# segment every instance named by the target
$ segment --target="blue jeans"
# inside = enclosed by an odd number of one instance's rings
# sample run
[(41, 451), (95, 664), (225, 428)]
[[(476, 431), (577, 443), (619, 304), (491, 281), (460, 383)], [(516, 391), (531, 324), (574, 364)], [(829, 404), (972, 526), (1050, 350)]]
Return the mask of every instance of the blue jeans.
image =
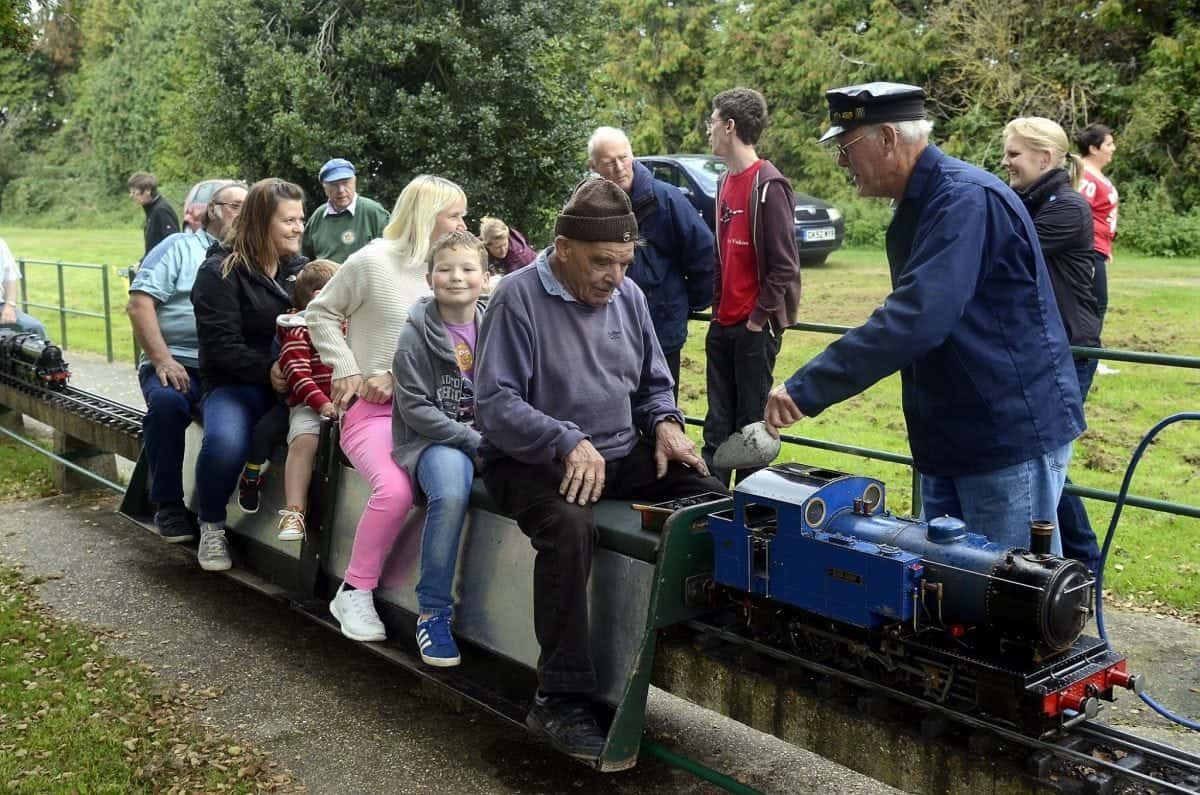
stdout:
[(197, 514), (202, 522), (223, 523), (226, 517), (226, 507), (250, 452), (255, 425), (275, 403), (275, 397), (269, 387), (246, 384), (217, 386), (206, 394), (202, 404), (204, 435), (200, 452), (196, 464), (196, 482), (195, 505)]
[[(1091, 524), (1082, 500), (1079, 496), (1063, 492), (1057, 510), (1058, 525), (1062, 540), (1063, 554), (1084, 564), (1090, 571), (1095, 572), (1099, 564), (1100, 552), (1095, 532)], [(1085, 402), (1099, 361), (1092, 359), (1075, 359), (1075, 365), (1080, 388), (1081, 396)]]
[(421, 453), (416, 470), (417, 480), (427, 499), (427, 510), (421, 545), (420, 575), (416, 590), (420, 612), (432, 616), (452, 616), (452, 585), (455, 572), (461, 532), (468, 511), (474, 471), (473, 459), (457, 448), (432, 444)]
[(139, 371), (139, 380), (147, 408), (143, 424), (143, 448), (151, 476), (150, 499), (159, 504), (183, 500), (182, 466), (184, 458), (185, 434), (192, 420), (192, 415), (201, 400), (200, 378), (197, 368), (185, 367), (189, 381), (188, 392), (181, 392), (168, 385), (162, 385), (152, 364), (146, 363)]
[[(959, 518), (966, 522), (968, 531), (986, 536), (990, 541), (1010, 547), (1028, 548), (1030, 544), (1030, 522), (1034, 520), (1055, 521), (1071, 455), (1073, 443), (1069, 443), (1049, 453), (996, 471), (955, 477), (921, 475), (924, 518), (947, 515)], [(1062, 555), (1062, 541), (1057, 528), (1052, 539), (1052, 553)]]
[(16, 317), (13, 325), (17, 326), (20, 331), (36, 333), (44, 340), (48, 340), (46, 329), (43, 323), (36, 318), (18, 309), (14, 309)]

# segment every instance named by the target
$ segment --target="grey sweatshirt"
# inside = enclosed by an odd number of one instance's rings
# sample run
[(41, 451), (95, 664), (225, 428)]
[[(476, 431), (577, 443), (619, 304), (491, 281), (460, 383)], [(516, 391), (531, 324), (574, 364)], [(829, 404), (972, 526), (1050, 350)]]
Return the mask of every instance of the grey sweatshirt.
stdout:
[[(416, 467), (421, 454), (428, 446), (436, 444), (458, 448), (473, 458), (480, 445), (480, 433), (472, 427), (457, 420), (464, 389), (469, 387), (469, 382), (458, 367), (451, 339), (432, 296), (424, 296), (409, 308), (407, 321), (401, 332), (392, 363), (394, 387), (392, 430), (393, 440), (393, 460), (410, 474), (415, 488), (417, 482)], [(476, 328), (479, 329), (482, 307), (476, 307)]]
[(633, 281), (625, 278), (608, 303), (596, 309), (577, 301), (554, 276), (547, 259), (555, 249), (548, 248), (529, 266), (505, 277), (490, 298), (481, 328), (476, 368), (476, 417), (484, 439), (480, 452), (486, 461), (508, 456), (527, 463), (547, 463), (563, 458), (586, 437), (607, 462), (622, 459), (632, 450), (640, 432), (651, 437), (658, 422), (671, 417), (683, 424), (672, 394), (673, 381), (656, 337), (644, 295)]

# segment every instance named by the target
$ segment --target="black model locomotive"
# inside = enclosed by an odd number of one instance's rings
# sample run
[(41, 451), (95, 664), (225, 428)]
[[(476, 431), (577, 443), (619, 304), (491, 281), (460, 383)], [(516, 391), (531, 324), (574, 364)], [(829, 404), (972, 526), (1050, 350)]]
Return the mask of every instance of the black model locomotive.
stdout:
[(0, 329), (0, 374), (9, 378), (28, 385), (57, 390), (65, 389), (71, 376), (61, 348), (43, 339), (38, 334), (10, 329)]
[(708, 525), (714, 541), (715, 578), (744, 609), (742, 621), (800, 656), (859, 674), (966, 712), (982, 712), (1036, 734), (1095, 715), (1102, 700), (1112, 700), (1114, 687), (1140, 688), (1141, 679), (1126, 672), (1126, 660), (1103, 641), (1083, 635), (1094, 595), (1094, 579), (1082, 564), (1050, 554), (1051, 524), (1036, 525), (1030, 550), (1005, 547), (971, 531), (958, 519), (943, 516), (928, 522), (897, 517), (886, 512), (884, 484), (876, 479), (787, 463), (758, 472), (736, 486), (733, 507), (713, 515)]

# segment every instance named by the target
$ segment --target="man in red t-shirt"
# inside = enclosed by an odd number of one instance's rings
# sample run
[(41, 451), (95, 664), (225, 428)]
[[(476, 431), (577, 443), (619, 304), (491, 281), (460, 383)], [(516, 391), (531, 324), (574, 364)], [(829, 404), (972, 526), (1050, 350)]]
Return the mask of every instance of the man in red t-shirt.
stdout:
[[(739, 428), (762, 419), (784, 330), (795, 322), (800, 290), (799, 263), (794, 230), (794, 196), (790, 184), (770, 161), (759, 159), (755, 147), (768, 119), (766, 101), (757, 91), (737, 87), (716, 96), (708, 126), (711, 150), (725, 160), (728, 170), (718, 182), (713, 317), (706, 339), (708, 410), (705, 420), (703, 455), (713, 473), (729, 484), (731, 472), (714, 469), (711, 460), (717, 447)], [(739, 471), (739, 480), (751, 472)]]

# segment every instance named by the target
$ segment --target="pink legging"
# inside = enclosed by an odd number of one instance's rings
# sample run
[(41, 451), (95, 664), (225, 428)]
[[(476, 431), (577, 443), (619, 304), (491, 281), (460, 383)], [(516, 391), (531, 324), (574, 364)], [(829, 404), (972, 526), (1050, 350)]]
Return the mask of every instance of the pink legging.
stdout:
[(356, 588), (370, 590), (376, 587), (389, 553), (400, 534), (413, 503), (413, 492), (409, 475), (392, 460), (392, 403), (378, 404), (358, 399), (342, 418), (340, 444), (345, 454), (357, 470), (371, 485), (371, 493), (357, 526), (350, 561), (344, 576), (345, 581)]

